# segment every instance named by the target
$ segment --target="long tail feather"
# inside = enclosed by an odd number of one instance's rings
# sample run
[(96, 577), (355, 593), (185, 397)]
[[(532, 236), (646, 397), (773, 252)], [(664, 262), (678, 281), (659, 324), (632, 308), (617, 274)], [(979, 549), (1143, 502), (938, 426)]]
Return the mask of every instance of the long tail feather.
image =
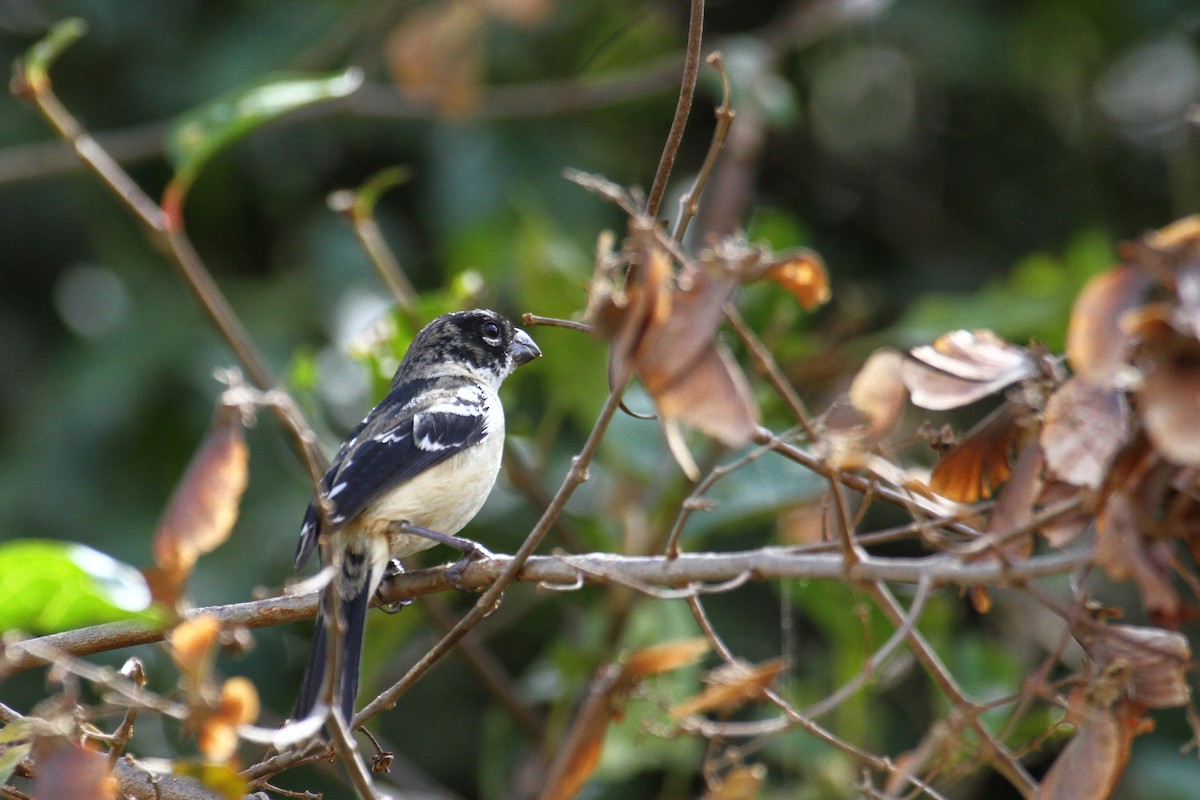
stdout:
[(340, 649), (335, 676), (337, 683), (334, 693), (344, 720), (348, 721), (352, 718), (358, 690), (366, 617), (370, 600), (382, 576), (382, 571), (368, 563), (367, 555), (361, 552), (348, 552), (344, 554), (340, 578), (327, 587), (317, 619), (305, 672), (293, 713), (293, 720), (307, 717), (322, 699), (322, 692), (328, 661), (328, 640), (329, 592), (338, 591), (342, 596), (340, 602), (341, 632)]

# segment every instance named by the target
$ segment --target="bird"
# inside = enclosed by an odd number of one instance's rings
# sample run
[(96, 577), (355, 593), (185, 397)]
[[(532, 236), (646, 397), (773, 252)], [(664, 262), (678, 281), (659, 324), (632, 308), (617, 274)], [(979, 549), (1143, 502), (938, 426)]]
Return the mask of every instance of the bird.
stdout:
[(506, 421), (497, 390), (514, 369), (543, 355), (531, 336), (494, 311), (477, 309), (439, 315), (416, 335), (397, 369), (386, 397), (366, 415), (339, 449), (308, 506), (302, 525), (294, 563), (299, 571), (318, 547), (329, 548), (335, 576), (324, 590), (307, 665), (292, 717), (296, 721), (310, 716), (322, 700), (328, 662), (328, 628), (335, 610), (342, 634), (333, 676), (335, 705), (347, 723), (352, 717), (358, 686), (367, 607), (389, 569), (399, 568), (398, 559), (443, 543), (463, 551), (465, 559), (487, 551), (455, 535), (480, 511), (500, 471)]

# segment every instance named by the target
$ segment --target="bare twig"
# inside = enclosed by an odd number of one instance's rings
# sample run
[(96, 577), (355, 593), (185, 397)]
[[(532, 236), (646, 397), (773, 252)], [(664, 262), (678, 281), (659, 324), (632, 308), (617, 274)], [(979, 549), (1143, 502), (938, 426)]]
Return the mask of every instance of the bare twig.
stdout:
[(914, 625), (918, 622), (931, 592), (931, 586), (929, 580), (922, 580), (918, 585), (916, 594), (902, 623), (882, 646), (878, 649), (853, 678), (832, 694), (801, 712), (806, 717), (815, 719), (838, 707), (870, 680), (884, 663), (907, 638)]
[[(225, 340), (255, 384), (262, 389), (278, 389), (278, 382), (244, 326), (218, 287), (183, 230), (170, 224), (164, 212), (96, 141), (60, 102), (47, 80), (31, 84), (24, 82), (20, 65), (13, 83), (23, 90), (23, 96), (35, 105), (58, 134), (69, 144), (80, 159), (132, 212), (153, 237), (162, 245), (211, 322)], [(278, 406), (273, 408), (288, 430), (293, 432), (297, 449), (310, 465), (310, 473), (324, 473), (324, 460), (298, 407), (284, 391)]]
[[(113, 741), (108, 753), (110, 768), (117, 762), (133, 734), (138, 710), (137, 706), (131, 706), (127, 710), (121, 723), (112, 736)], [(144, 689), (146, 684), (144, 669), (141, 661), (136, 658), (129, 658), (120, 670), (124, 676), (132, 680), (140, 689)]]
[[(504, 667), (476, 636), (469, 634), (458, 643), (460, 653), (482, 684), (509, 714), (518, 727), (532, 742), (541, 744), (544, 734), (544, 721), (521, 701), (517, 687)], [(446, 631), (451, 630), (456, 622), (443, 600), (433, 595), (425, 598), (424, 607), (434, 621)]]
[(675, 159), (681, 144), (684, 131), (691, 108), (697, 79), (700, 57), (703, 26), (704, 0), (691, 0), (688, 36), (683, 75), (680, 86), (680, 93), (675, 114), (643, 212), (650, 217), (657, 217)]
[[(660, 556), (625, 556), (608, 553), (529, 557), (512, 577), (523, 582), (548, 583), (560, 586), (602, 584), (609, 581), (600, 575), (615, 575), (647, 585), (664, 587), (728, 581), (748, 572), (754, 580), (774, 579), (845, 580), (845, 572), (840, 555), (796, 552), (794, 548), (768, 547), (755, 550), (720, 553), (681, 553), (675, 560)], [(1088, 551), (1032, 557), (1005, 565), (997, 562), (968, 563), (941, 555), (922, 558), (881, 558), (869, 556), (853, 569), (854, 580), (918, 584), (926, 574), (935, 588), (944, 585), (971, 586), (1024, 581), (1071, 572), (1094, 559)], [(6, 644), (0, 658), (0, 679), (51, 661), (56, 653), (74, 656), (88, 655), (162, 640), (162, 631), (131, 623), (110, 623)], [(475, 589), (487, 587), (513, 569), (517, 557), (501, 556), (467, 566), (457, 582), (451, 582), (445, 566), (405, 573), (386, 581), (378, 593), (383, 603), (456, 588)], [(250, 602), (194, 609), (184, 616), (212, 615), (225, 626), (265, 627), (314, 618), (318, 594), (311, 593), (299, 596), (279, 596)]]
[(415, 331), (423, 325), (418, 312), (418, 298), (415, 290), (385, 239), (375, 219), (374, 210), (379, 196), (385, 191), (406, 181), (409, 173), (402, 168), (393, 168), (379, 173), (357, 190), (342, 190), (331, 193), (327, 201), (330, 208), (344, 217), (350, 224), (359, 242), (396, 300), (402, 312)]
[[(1038, 787), (1033, 778), (997, 737), (980, 719), (974, 701), (969, 698), (922, 634), (914, 628), (909, 626), (907, 639), (914, 654), (934, 681), (960, 712), (966, 716), (968, 725), (982, 738), (982, 756), (990, 763), (1026, 798)], [(881, 581), (865, 587), (897, 628), (904, 626), (905, 614), (889, 589)]]
[(336, 708), (329, 715), (326, 729), (330, 734), (334, 749), (342, 761), (360, 800), (385, 800), (376, 793), (372, 783), (369, 770), (363, 761), (343, 719)]
[(682, 243), (689, 223), (698, 213), (700, 197), (711, 174), (726, 137), (736, 115), (730, 104), (731, 94), (729, 80), (719, 52), (714, 52), (705, 60), (718, 72), (722, 85), (722, 102), (715, 110), (717, 124), (707, 153), (692, 189), (681, 201), (680, 217), (674, 236), (675, 240)]

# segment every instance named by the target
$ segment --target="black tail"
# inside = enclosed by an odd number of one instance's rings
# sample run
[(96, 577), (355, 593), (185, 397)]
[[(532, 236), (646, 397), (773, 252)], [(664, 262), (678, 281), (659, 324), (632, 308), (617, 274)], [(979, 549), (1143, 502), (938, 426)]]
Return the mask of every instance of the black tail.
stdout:
[[(358, 689), (366, 617), (374, 581), (368, 580), (359, 582), (351, 597), (342, 597), (340, 604), (343, 633), (340, 640), (340, 651), (335, 678), (337, 682), (335, 693), (344, 720), (348, 722), (353, 716)], [(305, 673), (292, 716), (295, 721), (308, 717), (320, 701), (327, 665), (329, 592), (337, 591), (337, 580), (326, 588), (317, 620)], [(361, 560), (356, 566), (361, 575), (362, 554), (348, 554), (345, 561)], [(343, 580), (343, 591), (347, 588)]]

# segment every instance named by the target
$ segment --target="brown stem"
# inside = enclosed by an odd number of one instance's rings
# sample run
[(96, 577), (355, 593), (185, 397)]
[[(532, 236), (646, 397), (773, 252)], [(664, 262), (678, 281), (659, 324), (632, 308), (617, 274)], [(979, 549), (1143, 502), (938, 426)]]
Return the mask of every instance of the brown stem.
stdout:
[(717, 123), (707, 154), (691, 191), (681, 202), (681, 213), (674, 236), (675, 240), (682, 243), (689, 223), (699, 211), (699, 199), (712, 172), (727, 135), (736, 115), (730, 105), (730, 84), (719, 52), (714, 52), (705, 60), (718, 71), (722, 86), (722, 101), (715, 111)]
[(645, 206), (645, 215), (652, 217), (657, 216), (683, 135), (692, 104), (698, 74), (703, 26), (704, 0), (691, 0), (688, 39), (678, 102), (670, 130)]

